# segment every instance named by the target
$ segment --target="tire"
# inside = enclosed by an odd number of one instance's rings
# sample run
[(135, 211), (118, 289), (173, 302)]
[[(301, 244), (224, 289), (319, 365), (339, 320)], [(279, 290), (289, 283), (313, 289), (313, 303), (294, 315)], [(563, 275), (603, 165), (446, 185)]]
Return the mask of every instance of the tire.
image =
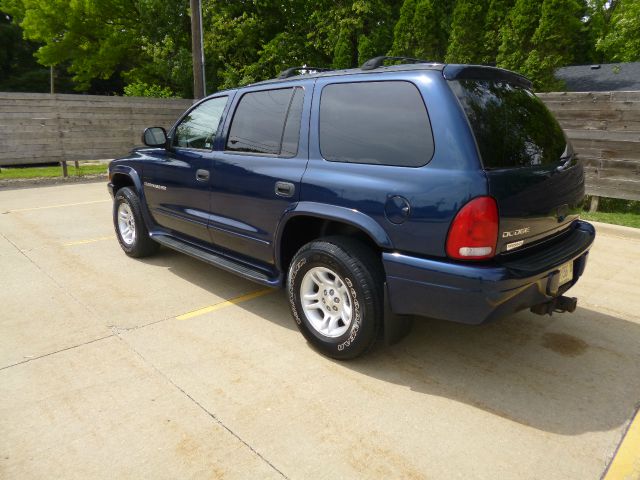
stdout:
[(360, 242), (344, 237), (327, 237), (304, 245), (297, 253), (292, 261), (288, 272), (287, 285), (288, 296), (292, 315), (300, 331), (315, 348), (325, 355), (339, 360), (353, 359), (367, 352), (375, 343), (383, 321), (383, 269), (379, 258), (366, 246)]
[(160, 246), (150, 238), (149, 233), (142, 216), (142, 210), (140, 200), (131, 187), (123, 187), (117, 191), (115, 195), (113, 209), (113, 220), (117, 238), (123, 251), (130, 257), (139, 258), (145, 257), (156, 253)]

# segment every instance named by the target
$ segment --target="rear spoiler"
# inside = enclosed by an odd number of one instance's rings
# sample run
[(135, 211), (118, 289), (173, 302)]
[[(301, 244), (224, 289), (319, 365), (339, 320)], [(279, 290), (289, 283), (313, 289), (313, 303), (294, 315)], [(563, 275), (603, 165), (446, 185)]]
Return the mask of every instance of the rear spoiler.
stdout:
[(476, 80), (487, 80), (504, 81), (527, 89), (531, 89), (533, 85), (531, 81), (519, 74), (511, 71), (499, 68), (487, 66), (475, 65), (447, 64), (443, 70), (443, 75), (446, 80), (471, 79)]

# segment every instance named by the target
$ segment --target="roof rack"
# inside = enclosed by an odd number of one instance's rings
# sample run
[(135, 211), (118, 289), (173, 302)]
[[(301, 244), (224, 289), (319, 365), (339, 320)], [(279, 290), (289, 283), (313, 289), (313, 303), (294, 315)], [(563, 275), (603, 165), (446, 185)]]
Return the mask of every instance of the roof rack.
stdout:
[(360, 70), (372, 70), (378, 68), (383, 65), (386, 60), (401, 60), (406, 62), (404, 63), (431, 63), (432, 61), (428, 60), (406, 57), (398, 56), (400, 57), (392, 56), (379, 56), (370, 59), (363, 63)]
[(291, 67), (284, 70), (276, 77), (279, 79), (285, 79), (294, 76), (297, 72), (302, 70), (307, 71), (312, 71), (316, 72), (327, 71), (332, 70), (328, 68), (323, 68), (303, 66), (297, 67)]

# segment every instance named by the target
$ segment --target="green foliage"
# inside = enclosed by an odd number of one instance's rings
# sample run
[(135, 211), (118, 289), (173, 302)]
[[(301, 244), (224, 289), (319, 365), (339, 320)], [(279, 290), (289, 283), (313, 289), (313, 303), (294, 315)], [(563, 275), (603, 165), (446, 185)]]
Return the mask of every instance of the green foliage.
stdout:
[(171, 98), (175, 96), (169, 87), (164, 87), (154, 84), (149, 84), (139, 81), (137, 81), (124, 86), (124, 96), (148, 97), (163, 98)]
[(42, 92), (49, 91), (49, 70), (42, 66), (37, 64), (33, 56), (37, 46), (29, 42), (23, 41), (21, 29), (12, 20), (9, 16), (0, 11), (0, 73), (0, 91), (13, 91)]
[(574, 47), (578, 42), (582, 25), (580, 19), (582, 11), (576, 0), (544, 0), (541, 10), (541, 16), (539, 24), (531, 40), (532, 49), (527, 58), (522, 68), (523, 73), (533, 79), (536, 89), (545, 91), (562, 89), (562, 83), (554, 78), (554, 71), (561, 66), (571, 64), (575, 57)]
[(600, 52), (604, 53), (607, 58), (614, 61), (625, 62), (640, 61), (640, 0), (621, 0), (613, 12), (609, 27), (606, 33), (601, 37), (597, 43), (597, 47)]
[(451, 63), (480, 63), (485, 56), (485, 49), (483, 44), (479, 39), (483, 38), (487, 8), (486, 1), (470, 0), (458, 0), (455, 5), (452, 21), (451, 31), (446, 58), (446, 62)]
[(400, 16), (394, 28), (394, 33), (393, 44), (389, 55), (400, 56), (413, 56), (417, 46), (417, 42), (413, 29), (413, 25), (416, 9), (417, 0), (404, 0), (400, 12)]
[[(537, 89), (561, 88), (553, 77), (554, 68), (575, 62), (640, 60), (640, 0), (315, 0), (202, 0), (206, 80), (208, 92), (271, 78), (290, 66), (350, 68), (383, 53), (449, 62), (494, 64), (520, 72), (532, 78)], [(42, 66), (54, 65), (60, 78), (66, 68), (71, 72), (77, 91), (162, 96), (192, 96), (192, 74), (189, 0), (0, 0), (0, 9), (13, 17), (13, 22), (4, 21), (0, 14), (0, 89), (48, 91), (48, 70)], [(32, 59), (34, 52), (39, 65)]]
[(484, 49), (483, 47), (484, 54), (481, 62), (488, 64), (495, 62), (498, 55), (498, 50), (502, 40), (500, 33), (508, 14), (514, 3), (514, 0), (490, 0), (485, 20), (483, 37)]
[(451, 3), (435, 0), (405, 0), (400, 10), (400, 17), (394, 28), (394, 38), (390, 54), (396, 56), (404, 56), (427, 59), (434, 61), (444, 61), (446, 53), (450, 27), (451, 13)]
[[(187, 0), (48, 0), (0, 0), (0, 6), (17, 19), (26, 39), (41, 44), (36, 53), (39, 63), (46, 66), (67, 65), (77, 89), (86, 92), (96, 80), (105, 80), (124, 74), (130, 82), (139, 79), (146, 81), (160, 79), (170, 84), (179, 83), (177, 90), (184, 90), (186, 81), (173, 82), (172, 73), (178, 72), (184, 78), (184, 52), (188, 52), (189, 30), (184, 29), (190, 25), (187, 14)], [(178, 56), (178, 66), (172, 59)], [(162, 62), (154, 61), (161, 56)]]
[(505, 68), (517, 71), (521, 71), (529, 53), (533, 48), (531, 40), (539, 24), (543, 0), (516, 0), (514, 7), (510, 10), (505, 23), (501, 30), (501, 42), (496, 60), (498, 65)]

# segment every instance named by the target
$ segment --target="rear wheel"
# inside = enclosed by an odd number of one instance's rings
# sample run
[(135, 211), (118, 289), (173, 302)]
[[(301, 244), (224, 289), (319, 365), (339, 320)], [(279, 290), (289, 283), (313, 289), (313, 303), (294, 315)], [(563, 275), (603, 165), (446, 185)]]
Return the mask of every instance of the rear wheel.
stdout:
[(151, 255), (158, 250), (159, 244), (155, 242), (149, 237), (149, 233), (143, 220), (140, 200), (133, 190), (129, 187), (123, 187), (117, 191), (114, 199), (113, 214), (113, 221), (118, 240), (122, 248), (127, 255), (138, 258)]
[(298, 327), (307, 340), (322, 353), (335, 359), (352, 359), (364, 353), (374, 344), (381, 325), (383, 312), (382, 297), (383, 274), (379, 258), (364, 244), (345, 237), (329, 237), (303, 245), (294, 258), (289, 269), (287, 285), (291, 310)]

